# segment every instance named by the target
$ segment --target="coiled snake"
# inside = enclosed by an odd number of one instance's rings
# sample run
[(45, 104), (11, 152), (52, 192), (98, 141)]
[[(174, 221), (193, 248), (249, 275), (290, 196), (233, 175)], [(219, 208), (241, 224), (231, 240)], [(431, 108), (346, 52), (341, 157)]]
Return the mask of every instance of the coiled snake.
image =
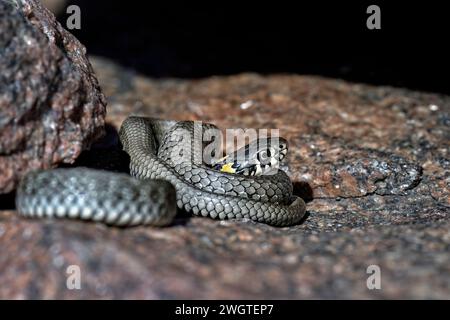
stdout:
[(119, 135), (123, 148), (130, 156), (130, 174), (136, 178), (123, 174), (84, 168), (60, 169), (32, 172), (26, 175), (19, 184), (16, 197), (16, 205), (20, 214), (29, 217), (51, 217), (72, 218), (97, 221), (112, 225), (123, 226), (148, 225), (161, 226), (170, 224), (176, 214), (177, 207), (193, 214), (218, 219), (245, 218), (277, 226), (295, 225), (305, 214), (305, 202), (300, 198), (292, 195), (292, 183), (284, 171), (280, 170), (271, 175), (248, 176), (219, 171), (202, 163), (202, 136), (206, 130), (219, 130), (212, 125), (207, 124), (196, 130), (194, 122), (186, 121), (179, 122), (138, 117), (129, 117), (122, 124)]

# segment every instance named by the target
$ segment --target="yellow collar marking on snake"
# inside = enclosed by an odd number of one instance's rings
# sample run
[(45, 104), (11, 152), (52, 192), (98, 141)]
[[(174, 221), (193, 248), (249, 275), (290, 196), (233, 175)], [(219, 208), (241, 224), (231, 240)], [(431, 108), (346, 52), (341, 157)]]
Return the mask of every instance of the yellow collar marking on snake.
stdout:
[(220, 169), (221, 172), (234, 173), (237, 171), (232, 167), (233, 165), (233, 163), (227, 163), (223, 165)]

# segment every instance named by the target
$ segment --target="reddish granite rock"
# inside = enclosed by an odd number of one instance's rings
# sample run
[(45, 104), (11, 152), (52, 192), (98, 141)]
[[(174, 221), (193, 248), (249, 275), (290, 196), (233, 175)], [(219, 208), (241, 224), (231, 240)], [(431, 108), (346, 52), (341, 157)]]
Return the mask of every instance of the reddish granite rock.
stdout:
[[(175, 225), (164, 229), (148, 228), (121, 229), (80, 222), (54, 221), (25, 221), (11, 212), (2, 214), (0, 222), (0, 236), (1, 298), (28, 298), (41, 299), (70, 298), (122, 298), (131, 299), (180, 298), (227, 299), (262, 298), (449, 298), (449, 264), (450, 224), (448, 220), (413, 224), (389, 225), (374, 224), (363, 228), (356, 223), (338, 232), (327, 232), (320, 226), (306, 220), (308, 227), (276, 228), (248, 221), (231, 221), (219, 222), (208, 219), (194, 218), (187, 221), (178, 219)], [(373, 264), (381, 267), (381, 290), (368, 290), (366, 286), (368, 266)], [(69, 290), (66, 285), (68, 277), (67, 268), (72, 265), (80, 266), (81, 290)], [(325, 224), (338, 224), (342, 220), (324, 216), (320, 219)], [(343, 217), (342, 222), (351, 225), (351, 221)]]
[(50, 168), (60, 163), (70, 163), (103, 132), (106, 102), (90, 64), (86, 57), (86, 50), (70, 33), (63, 29), (52, 14), (37, 1), (33, 0), (18, 1), (17, 8), (14, 2), (3, 1), (0, 2), (0, 134), (0, 194), (12, 191), (22, 176), (31, 169)]
[[(13, 210), (0, 212), (0, 298), (253, 298), (450, 298), (450, 254), (449, 121), (450, 97), (385, 87), (376, 87), (314, 77), (287, 75), (262, 76), (251, 74), (195, 80), (154, 80), (142, 77), (104, 60), (94, 59), (94, 66), (110, 103), (107, 121), (117, 128), (130, 113), (164, 118), (206, 120), (225, 128), (277, 128), (290, 141), (289, 172), (295, 185), (295, 191), (308, 199), (306, 218), (297, 226), (278, 228), (249, 221), (219, 221), (203, 218), (179, 217), (172, 226), (162, 229), (141, 227), (130, 229), (109, 228), (98, 224), (66, 221), (20, 219)], [(67, 290), (67, 268), (71, 265), (79, 265), (81, 273), (81, 290)], [(381, 267), (381, 290), (369, 290), (366, 285), (370, 264)], [(116, 137), (112, 134), (102, 142), (103, 147), (117, 144)]]

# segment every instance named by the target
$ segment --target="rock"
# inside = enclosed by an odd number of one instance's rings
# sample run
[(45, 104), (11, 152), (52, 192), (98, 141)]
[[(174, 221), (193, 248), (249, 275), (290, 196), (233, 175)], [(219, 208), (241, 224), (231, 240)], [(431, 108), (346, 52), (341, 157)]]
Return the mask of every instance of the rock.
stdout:
[[(83, 222), (21, 219), (12, 210), (0, 212), (0, 298), (223, 298), (232, 299), (255, 298), (366, 298), (448, 298), (450, 294), (450, 201), (448, 149), (450, 97), (387, 87), (375, 87), (316, 77), (289, 75), (262, 76), (250, 74), (194, 80), (152, 80), (123, 69), (106, 60), (94, 59), (94, 66), (110, 103), (107, 121), (117, 128), (130, 113), (176, 119), (206, 120), (224, 128), (280, 128), (280, 134), (290, 140), (289, 173), (294, 182), (296, 192), (307, 199), (308, 215), (300, 225), (278, 228), (247, 221), (218, 221), (205, 218), (179, 216), (172, 226), (160, 229), (145, 227), (121, 229)], [(67, 268), (74, 265), (80, 268), (82, 290), (67, 290)], [(368, 290), (368, 268), (371, 264), (381, 268), (381, 289)]]
[[(167, 298), (231, 299), (256, 298), (272, 299), (313, 298), (345, 299), (352, 298), (447, 298), (450, 283), (448, 251), (450, 223), (446, 221), (413, 224), (385, 225), (377, 222), (363, 229), (356, 223), (345, 231), (327, 232), (317, 225), (311, 230), (301, 227), (279, 229), (251, 222), (220, 222), (203, 218), (194, 218), (188, 221), (179, 220), (176, 225), (165, 229), (143, 228), (124, 230), (77, 222), (25, 221), (9, 213), (0, 222), (0, 238), (1, 298), (53, 299), (110, 298), (144, 299)], [(367, 267), (374, 264), (381, 268), (381, 290), (370, 290), (366, 287)], [(81, 290), (67, 290), (68, 266), (80, 267)], [(341, 219), (334, 221), (326, 216), (321, 218), (324, 224), (338, 224)], [(306, 219), (305, 224), (311, 227), (315, 223)], [(342, 223), (352, 223), (344, 218)]]
[(86, 57), (86, 50), (70, 33), (63, 29), (52, 14), (36, 0), (24, 0), (16, 2), (0, 1), (0, 8), (0, 145), (0, 194), (11, 192), (25, 173), (32, 169), (53, 167), (60, 163), (72, 163), (83, 150), (90, 146), (91, 142), (103, 133), (106, 101), (100, 89), (90, 64)]

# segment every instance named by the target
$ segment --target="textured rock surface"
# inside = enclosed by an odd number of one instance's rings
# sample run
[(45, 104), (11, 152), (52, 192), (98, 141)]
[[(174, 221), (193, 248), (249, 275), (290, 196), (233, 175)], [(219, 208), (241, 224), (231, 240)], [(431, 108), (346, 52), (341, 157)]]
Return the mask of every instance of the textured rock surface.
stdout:
[(85, 55), (85, 48), (56, 22), (54, 16), (37, 1), (23, 0), (17, 9), (12, 2), (0, 1), (0, 180), (0, 194), (12, 191), (22, 176), (31, 169), (52, 167), (59, 163), (70, 163), (103, 131), (106, 101), (99, 87), (91, 66)]
[[(249, 74), (200, 80), (151, 80), (121, 69), (106, 61), (96, 59), (94, 65), (110, 104), (107, 121), (117, 128), (129, 113), (179, 119), (200, 119), (212, 122), (223, 128), (277, 128), (290, 141), (289, 172), (294, 181), (296, 193), (307, 198), (308, 215), (301, 225), (283, 228), (276, 228), (247, 221), (218, 221), (202, 218), (179, 217), (173, 226), (161, 229), (151, 228), (118, 229), (92, 224), (63, 221), (34, 221), (21, 219), (12, 211), (0, 212), (0, 297), (25, 298), (333, 298), (450, 298), (449, 139), (450, 97), (384, 87), (374, 87), (312, 77), (275, 75), (266, 77)], [(66, 267), (76, 264), (81, 268), (81, 290), (66, 290)], [(381, 269), (381, 290), (367, 290), (368, 265), (378, 265)], [(116, 137), (112, 134), (101, 143), (102, 147), (114, 145)]]

